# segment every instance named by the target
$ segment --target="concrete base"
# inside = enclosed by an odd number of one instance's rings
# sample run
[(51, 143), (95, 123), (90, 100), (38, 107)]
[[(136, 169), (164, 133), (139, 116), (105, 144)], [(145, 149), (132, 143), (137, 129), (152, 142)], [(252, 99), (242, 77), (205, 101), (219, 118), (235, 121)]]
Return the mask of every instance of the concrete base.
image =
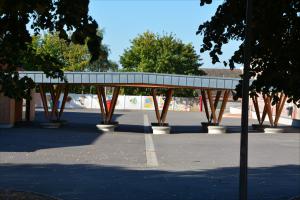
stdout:
[(59, 124), (64, 125), (68, 124), (68, 121), (66, 120), (60, 120), (58, 121), (53, 121), (56, 123), (61, 123)]
[(202, 122), (201, 121), (202, 129), (206, 132), (208, 132), (208, 126), (217, 126), (220, 124), (216, 123)]
[(266, 125), (262, 124), (264, 125), (258, 124), (252, 124), (253, 131), (254, 130), (263, 132), (261, 131), (264, 131), (265, 128), (269, 128), (270, 126), (271, 125)]
[(170, 134), (171, 127), (169, 126), (167, 125), (169, 124), (164, 124), (163, 126), (159, 126), (157, 123), (153, 123), (151, 124), (152, 126), (152, 133), (156, 135), (166, 134)]
[(112, 133), (114, 132), (115, 128), (117, 125), (115, 124), (98, 124), (96, 125), (97, 129), (104, 133)]
[(226, 127), (222, 126), (208, 126), (208, 134), (222, 134), (226, 133)]
[(272, 127), (274, 128), (266, 128), (264, 129), (264, 133), (270, 134), (274, 134), (283, 133), (285, 132), (284, 128), (276, 128)]
[(41, 123), (40, 125), (44, 128), (52, 129), (59, 128), (61, 125), (61, 123), (57, 122), (47, 122), (45, 123)]

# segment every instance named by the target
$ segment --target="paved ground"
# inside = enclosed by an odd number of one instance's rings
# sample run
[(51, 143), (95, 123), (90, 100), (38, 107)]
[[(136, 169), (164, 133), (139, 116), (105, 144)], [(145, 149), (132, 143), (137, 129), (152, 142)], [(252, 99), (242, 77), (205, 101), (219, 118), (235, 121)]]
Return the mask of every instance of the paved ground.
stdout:
[[(224, 124), (229, 126), (231, 133), (222, 135), (210, 135), (203, 133), (199, 125), (201, 121), (205, 121), (202, 113), (169, 112), (168, 120), (172, 127), (173, 135), (150, 135), (148, 124), (155, 121), (154, 112), (128, 111), (117, 112), (115, 120), (119, 121), (120, 125), (117, 129), (115, 134), (100, 134), (94, 126), (100, 121), (98, 112), (89, 113), (84, 111), (67, 111), (64, 116), (70, 123), (59, 129), (43, 129), (38, 125), (43, 119), (43, 114), (38, 112), (38, 122), (32, 127), (18, 127), (11, 129), (0, 129), (0, 189), (9, 189), (28, 190), (48, 194), (68, 200), (78, 199), (91, 200), (129, 199), (133, 200), (154, 199), (203, 199), (207, 200), (220, 199), (238, 199), (239, 149), (239, 141), (238, 126), (240, 119), (224, 118)], [(249, 199), (289, 199), (294, 196), (300, 196), (300, 130), (293, 130), (294, 133), (289, 133), (270, 135), (254, 132), (249, 134)]]

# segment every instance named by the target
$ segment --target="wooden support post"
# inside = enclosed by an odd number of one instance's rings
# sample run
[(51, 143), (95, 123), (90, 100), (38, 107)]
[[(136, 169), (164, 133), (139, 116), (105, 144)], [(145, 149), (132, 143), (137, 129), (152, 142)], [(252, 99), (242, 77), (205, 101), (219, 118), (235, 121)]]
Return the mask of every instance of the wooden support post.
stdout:
[(274, 125), (277, 126), (276, 123), (278, 115), (279, 116), (280, 116), (279, 112), (281, 105), (281, 103), (283, 99), (283, 92), (282, 94), (281, 92), (280, 97), (277, 103), (276, 104), (275, 117), (274, 121)]
[(65, 104), (68, 98), (69, 88), (69, 86), (68, 85), (64, 85), (64, 90), (63, 99), (61, 105), (60, 111), (59, 112), (58, 119), (60, 119), (63, 113), (65, 106)]
[(157, 100), (156, 97), (156, 91), (154, 87), (152, 90), (152, 94), (155, 110), (156, 116), (158, 123), (159, 124), (161, 125), (165, 123), (166, 118), (170, 103), (172, 99), (173, 91), (173, 89), (168, 89), (167, 94), (166, 92), (166, 97), (161, 114), (160, 113)]
[(43, 105), (45, 117), (48, 119), (49, 117), (49, 113), (47, 100), (45, 92), (45, 88), (43, 84), (40, 84), (39, 86), (41, 98)]
[[(57, 121), (59, 116), (58, 109), (58, 102), (60, 97), (61, 91), (61, 87), (63, 86), (59, 85), (56, 85), (58, 86), (54, 89), (52, 94), (55, 95), (51, 98), (54, 100), (52, 104), (51, 119), (55, 113), (57, 119)], [(52, 90), (53, 89), (53, 85), (51, 85)]]
[(283, 101), (284, 94), (282, 93), (281, 92), (279, 100), (276, 104), (276, 112), (275, 116), (277, 116), (281, 105), (282, 99)]
[(50, 95), (52, 103), (56, 100), (54, 100), (55, 94), (55, 90), (53, 85), (50, 85), (49, 88)]
[(161, 119), (160, 121), (160, 114), (157, 100), (156, 95), (156, 89), (154, 88), (151, 89), (153, 101), (155, 110), (155, 112), (158, 123), (160, 123)]
[(49, 90), (52, 103), (52, 105), (50, 104), (51, 109), (50, 118), (54, 117), (53, 116), (53, 109), (55, 100), (56, 92), (55, 93), (56, 87), (52, 86), (54, 85), (49, 85)]
[(108, 115), (108, 121), (110, 124), (112, 117), (113, 113), (117, 102), (117, 100), (119, 93), (120, 87), (115, 87), (114, 90), (112, 99)]
[(221, 107), (218, 118), (218, 123), (221, 123), (222, 119), (226, 106), (226, 104), (227, 104), (230, 92), (230, 90), (226, 90), (224, 93), (223, 100), (221, 106)]
[(272, 113), (271, 104), (271, 98), (268, 96), (264, 95), (263, 97), (264, 99), (266, 110), (266, 111), (268, 115), (268, 116), (271, 126), (274, 126)]
[(103, 120), (103, 123), (110, 123), (112, 118), (117, 101), (117, 100), (119, 93), (120, 87), (115, 87), (113, 94), (112, 100), (111, 101), (110, 108), (108, 108), (106, 98), (105, 91), (104, 87), (100, 86), (102, 87), (96, 87), (97, 93), (98, 98), (100, 107)]
[(210, 121), (209, 112), (207, 102), (206, 94), (204, 90), (201, 90), (202, 99), (204, 107), (205, 112), (208, 122)]
[(100, 91), (102, 98), (102, 100), (103, 102), (106, 115), (106, 119), (107, 119), (109, 111), (107, 105), (106, 96), (104, 87), (100, 87)]
[[(219, 102), (222, 92), (223, 91), (218, 90), (220, 91), (217, 91), (214, 102), (214, 107), (216, 111), (219, 103)], [(213, 114), (211, 114), (210, 118), (210, 122), (213, 118)]]
[(171, 103), (173, 93), (173, 89), (168, 89), (167, 94), (166, 92), (166, 97), (163, 108), (161, 116), (161, 123), (164, 124), (166, 119), (167, 114), (169, 107), (170, 101)]
[[(107, 121), (107, 114), (105, 108), (104, 110), (103, 99), (101, 89), (102, 88), (96, 87), (98, 99), (100, 107), (103, 120), (103, 123), (106, 123)], [(106, 102), (105, 103), (106, 105)]]
[(213, 118), (213, 122), (216, 123), (217, 123), (216, 110), (214, 106), (214, 105), (211, 92), (210, 90), (207, 90), (207, 93), (209, 101), (211, 112)]
[(277, 127), (279, 119), (283, 109), (285, 103), (287, 98), (287, 96), (282, 93), (279, 101), (277, 104), (278, 104), (278, 108), (276, 110), (276, 114), (274, 124), (275, 127)]
[(261, 121), (261, 120), (259, 108), (257, 97), (258, 96), (253, 96), (251, 97), (252, 99), (255, 110), (255, 114), (256, 112), (257, 119), (260, 125)]
[(267, 112), (266, 105), (264, 105), (264, 107), (261, 120), (260, 125), (262, 125), (265, 120), (265, 116), (266, 118)]
[(222, 93), (222, 91), (217, 91), (216, 98), (215, 96), (214, 106), (216, 110)]

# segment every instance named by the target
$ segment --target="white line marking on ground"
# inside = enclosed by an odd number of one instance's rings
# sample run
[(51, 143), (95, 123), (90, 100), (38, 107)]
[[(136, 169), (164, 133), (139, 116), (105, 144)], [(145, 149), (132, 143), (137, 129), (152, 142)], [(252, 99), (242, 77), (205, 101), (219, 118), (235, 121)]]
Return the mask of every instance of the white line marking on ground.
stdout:
[(148, 115), (146, 114), (144, 114), (144, 121), (145, 143), (145, 149), (147, 164), (148, 167), (157, 167), (158, 165), (158, 160), (156, 154), (154, 145), (153, 141), (152, 134), (149, 134), (149, 128), (150, 124), (149, 122)]

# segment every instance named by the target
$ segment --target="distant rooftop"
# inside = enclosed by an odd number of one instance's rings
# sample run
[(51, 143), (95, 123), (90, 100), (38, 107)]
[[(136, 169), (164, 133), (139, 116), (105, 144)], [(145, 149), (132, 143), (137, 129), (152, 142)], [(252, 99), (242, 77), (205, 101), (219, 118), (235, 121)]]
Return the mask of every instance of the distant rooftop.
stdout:
[(231, 70), (228, 68), (223, 68), (225, 69), (219, 68), (200, 68), (207, 73), (207, 76), (221, 77), (228, 78), (240, 78), (241, 73), (242, 75), (242, 70), (240, 69), (235, 69)]

